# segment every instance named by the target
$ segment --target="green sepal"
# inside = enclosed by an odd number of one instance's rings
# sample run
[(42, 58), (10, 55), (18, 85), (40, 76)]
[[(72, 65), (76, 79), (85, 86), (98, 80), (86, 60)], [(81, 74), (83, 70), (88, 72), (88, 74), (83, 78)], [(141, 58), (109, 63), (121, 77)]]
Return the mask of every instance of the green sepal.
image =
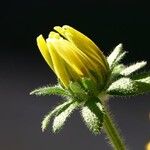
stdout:
[(123, 77), (125, 78), (122, 78), (112, 83), (109, 87), (106, 92), (107, 92), (107, 94), (113, 95), (126, 96), (133, 95), (137, 95), (142, 94), (146, 92), (150, 92), (150, 84), (148, 83), (141, 82), (139, 81), (133, 80), (129, 78)]
[(119, 45), (115, 47), (115, 48), (112, 52), (107, 58), (107, 59), (110, 69), (113, 69), (121, 60), (125, 55), (127, 53), (124, 51), (123, 50), (122, 44), (119, 44)]
[(65, 102), (64, 103), (59, 105), (56, 107), (45, 116), (41, 124), (42, 124), (41, 126), (43, 133), (46, 128), (47, 130), (47, 128), (50, 123), (51, 118), (57, 114), (66, 110), (73, 102), (73, 100), (69, 100)]
[(138, 62), (127, 67), (120, 72), (121, 75), (126, 76), (130, 75), (134, 72), (144, 67), (147, 63), (146, 61), (140, 61), (142, 62)]
[(120, 63), (120, 61), (124, 58), (127, 53), (127, 51), (125, 51), (121, 53), (116, 59), (113, 66), (114, 67)]
[(119, 75), (121, 74), (119, 73), (125, 69), (125, 66), (122, 64), (119, 64), (115, 66), (112, 71), (112, 75), (116, 75), (114, 76)]
[(125, 66), (123, 64), (119, 64), (117, 65), (113, 68), (111, 73), (109, 85), (113, 82), (115, 81), (121, 77), (123, 76), (119, 74), (121, 73), (120, 72), (125, 69)]
[(131, 80), (132, 79), (136, 81), (142, 82), (150, 84), (150, 72), (143, 72), (145, 73), (136, 74), (131, 76)]
[(104, 114), (103, 107), (100, 101), (95, 101), (95, 97), (94, 99), (92, 99), (86, 102), (84, 106), (83, 106), (81, 110), (81, 114), (85, 123), (91, 132), (97, 135), (98, 133), (99, 135), (103, 122), (103, 116)]
[(88, 96), (87, 93), (81, 85), (77, 82), (70, 82), (69, 87), (70, 92), (73, 97), (77, 100), (82, 101), (87, 100)]
[(57, 95), (66, 96), (70, 96), (69, 92), (61, 87), (60, 85), (57, 85), (53, 86), (47, 86), (36, 89), (31, 92), (30, 91), (30, 95), (44, 96), (47, 95)]
[(68, 107), (65, 108), (67, 109), (62, 109), (61, 111), (57, 112), (54, 119), (52, 128), (54, 133), (59, 132), (57, 131), (61, 131), (60, 130), (63, 126), (64, 125), (66, 120), (77, 107), (78, 107), (79, 103), (77, 102), (73, 102), (75, 103), (71, 103)]
[(98, 91), (94, 82), (89, 78), (82, 78), (82, 84), (86, 91), (90, 94), (97, 95), (99, 91)]

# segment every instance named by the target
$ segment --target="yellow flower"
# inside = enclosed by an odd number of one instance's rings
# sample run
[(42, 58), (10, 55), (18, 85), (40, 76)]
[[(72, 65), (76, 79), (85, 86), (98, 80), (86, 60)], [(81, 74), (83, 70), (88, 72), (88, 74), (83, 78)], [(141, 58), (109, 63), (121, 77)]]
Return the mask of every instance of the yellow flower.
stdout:
[(37, 39), (37, 43), (41, 53), (46, 61), (50, 67), (54, 72), (63, 86), (68, 88), (68, 84), (72, 81), (77, 81), (84, 77), (87, 77), (93, 80), (97, 85), (101, 87), (104, 86), (107, 80), (109, 72), (109, 67), (107, 61), (105, 57), (98, 47), (87, 37), (78, 31), (73, 28), (69, 26), (66, 25), (62, 27), (57, 26), (53, 29), (57, 31), (56, 32), (52, 31), (49, 35), (45, 42), (45, 40), (42, 35), (38, 36)]

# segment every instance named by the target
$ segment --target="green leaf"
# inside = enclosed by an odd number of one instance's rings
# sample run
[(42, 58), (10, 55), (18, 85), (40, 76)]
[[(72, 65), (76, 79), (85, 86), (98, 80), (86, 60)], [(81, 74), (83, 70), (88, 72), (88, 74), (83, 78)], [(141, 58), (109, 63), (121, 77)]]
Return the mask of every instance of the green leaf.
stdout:
[(142, 61), (140, 62), (138, 62), (129, 66), (130, 67), (126, 67), (123, 71), (122, 70), (120, 74), (124, 76), (127, 76), (140, 69), (144, 67), (147, 63), (148, 62)]
[(100, 102), (96, 102), (92, 101), (92, 98), (90, 102), (89, 100), (83, 107), (81, 111), (81, 114), (86, 124), (90, 131), (91, 131), (95, 134), (99, 134), (103, 123), (103, 113), (104, 115), (102, 104)]
[(146, 83), (133, 80), (129, 78), (122, 78), (112, 83), (107, 90), (107, 93), (111, 95), (117, 95), (124, 96), (133, 95), (137, 95), (142, 94), (146, 92), (150, 92), (150, 84)]
[(57, 85), (55, 86), (47, 86), (36, 89), (31, 92), (30, 95), (35, 95), (40, 96), (43, 95), (41, 96), (56, 94), (54, 95), (68, 96), (70, 95), (69, 92), (68, 92), (61, 87), (62, 86)]
[(116, 46), (112, 53), (107, 57), (107, 60), (111, 69), (118, 63), (119, 63), (120, 60), (125, 56), (126, 52), (123, 51), (123, 49), (122, 44), (118, 44), (120, 45)]
[(79, 103), (77, 102), (73, 102), (75, 103), (70, 104), (67, 108), (62, 111), (58, 112), (55, 116), (53, 123), (53, 131), (54, 133), (59, 131), (65, 123), (66, 119), (70, 116), (73, 111), (74, 110), (78, 107)]
[(55, 114), (63, 111), (70, 106), (73, 102), (73, 100), (69, 100), (65, 102), (64, 103), (59, 105), (53, 110), (48, 113), (44, 118), (42, 122), (42, 126), (41, 127), (43, 132), (44, 132), (45, 128), (46, 130), (49, 124), (50, 124), (50, 120)]

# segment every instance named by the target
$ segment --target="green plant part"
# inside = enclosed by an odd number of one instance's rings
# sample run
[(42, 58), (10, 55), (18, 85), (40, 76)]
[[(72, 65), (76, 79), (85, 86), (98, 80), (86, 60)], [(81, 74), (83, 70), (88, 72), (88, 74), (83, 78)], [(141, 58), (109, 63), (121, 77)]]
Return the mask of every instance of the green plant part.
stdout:
[(65, 26), (61, 27), (57, 27), (53, 28), (58, 32), (51, 32), (46, 42), (43, 37), (40, 35), (37, 39), (38, 46), (43, 56), (47, 63), (57, 76), (58, 80), (58, 84), (53, 86), (48, 86), (42, 87), (34, 90), (29, 94), (34, 95), (42, 96), (54, 94), (61, 96), (64, 100), (60, 105), (56, 107), (47, 114), (44, 118), (42, 122), (42, 131), (45, 131), (48, 127), (52, 118), (53, 118), (52, 132), (56, 132), (60, 131), (67, 120), (75, 109), (81, 110), (80, 111), (83, 119), (85, 123), (89, 130), (95, 134), (99, 134), (102, 128), (104, 130), (114, 150), (126, 150), (126, 147), (119, 132), (118, 131), (108, 109), (106, 104), (109, 97), (116, 96), (126, 96), (137, 95), (146, 93), (150, 92), (150, 72), (136, 73), (136, 71), (142, 68), (147, 64), (146, 61), (137, 62), (126, 67), (121, 61), (127, 53), (127, 52), (123, 50), (122, 44), (117, 45), (110, 55), (106, 58), (97, 46), (87, 37), (78, 31), (73, 28), (69, 26)]

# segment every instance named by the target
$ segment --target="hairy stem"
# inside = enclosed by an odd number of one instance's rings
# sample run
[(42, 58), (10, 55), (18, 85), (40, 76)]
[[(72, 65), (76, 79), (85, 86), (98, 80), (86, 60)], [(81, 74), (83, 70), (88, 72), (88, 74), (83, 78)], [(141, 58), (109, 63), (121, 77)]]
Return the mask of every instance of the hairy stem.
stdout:
[(115, 149), (113, 150), (126, 150), (124, 142), (117, 129), (114, 123), (113, 122), (113, 121), (109, 113), (110, 112), (106, 112), (105, 116), (104, 117), (104, 131), (105, 131), (110, 142), (112, 147)]
[(104, 96), (105, 94), (103, 96), (103, 97), (101, 96), (98, 98), (104, 100), (102, 101), (104, 105), (105, 109), (104, 121), (103, 126), (103, 127), (108, 139), (109, 139), (110, 143), (114, 150), (127, 150), (125, 145), (124, 142), (124, 141), (119, 132), (116, 126), (112, 117), (111, 116), (111, 115), (108, 110), (106, 105), (104, 104), (108, 99), (108, 97), (106, 96)]

